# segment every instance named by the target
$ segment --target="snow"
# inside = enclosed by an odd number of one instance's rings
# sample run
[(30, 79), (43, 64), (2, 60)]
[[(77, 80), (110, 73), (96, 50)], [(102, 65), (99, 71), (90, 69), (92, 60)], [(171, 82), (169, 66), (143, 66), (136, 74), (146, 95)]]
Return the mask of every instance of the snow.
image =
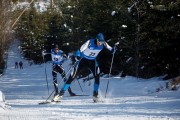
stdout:
[[(48, 7), (50, 6), (50, 2), (48, 1), (46, 2), (34, 2), (34, 6), (35, 5), (34, 7), (38, 10), (36, 11), (41, 12), (47, 11)], [(26, 8), (26, 7), (30, 8), (30, 3), (28, 2), (18, 2), (18, 4), (15, 4), (13, 8), (13, 11), (19, 8), (22, 9)]]
[(123, 28), (127, 28), (127, 25), (122, 25)]
[(112, 11), (111, 15), (114, 16), (116, 13), (116, 11)]
[[(46, 100), (48, 93), (46, 81), (45, 73), (44, 64), (38, 65), (34, 65), (34, 64), (30, 66), (29, 62), (24, 59), (19, 52), (17, 42), (13, 43), (8, 52), (7, 68), (4, 75), (0, 77), (0, 90), (5, 96), (5, 102), (0, 94), (0, 120), (180, 120), (180, 90), (172, 91), (165, 89), (165, 85), (166, 81), (163, 81), (161, 77), (155, 77), (147, 80), (147, 79), (136, 78), (131, 76), (128, 76), (124, 78), (117, 76), (113, 76), (109, 78), (105, 76), (101, 77), (101, 81), (99, 93), (100, 99), (104, 102), (93, 103), (92, 98), (92, 89), (94, 80), (91, 80), (84, 83), (82, 79), (78, 79), (82, 88), (83, 92), (81, 90), (77, 80), (74, 81), (71, 86), (73, 91), (77, 94), (84, 94), (89, 96), (83, 96), (69, 97), (68, 93), (65, 93), (62, 102), (55, 104), (49, 104), (39, 105), (38, 103)], [(51, 64), (49, 61), (45, 66), (47, 69), (47, 76), (49, 88), (49, 93), (53, 92), (53, 88), (51, 72)], [(23, 61), (24, 65), (24, 69), (15, 69), (14, 66), (15, 61)], [(70, 68), (70, 61), (67, 60), (62, 64), (67, 72)], [(105, 98), (105, 94), (108, 78), (110, 83), (107, 97)], [(61, 88), (63, 83), (60, 76), (58, 75), (59, 84), (59, 88)], [(156, 92), (156, 91), (158, 87), (162, 91)]]

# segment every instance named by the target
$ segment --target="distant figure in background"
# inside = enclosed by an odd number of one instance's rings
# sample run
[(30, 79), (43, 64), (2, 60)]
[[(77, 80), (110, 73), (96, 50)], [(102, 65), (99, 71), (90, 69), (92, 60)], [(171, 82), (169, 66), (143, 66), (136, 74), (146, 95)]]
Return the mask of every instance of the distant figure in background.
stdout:
[(15, 69), (18, 69), (18, 62), (16, 60), (15, 65)]
[(20, 60), (19, 65), (20, 69), (23, 69), (23, 62), (21, 61)]

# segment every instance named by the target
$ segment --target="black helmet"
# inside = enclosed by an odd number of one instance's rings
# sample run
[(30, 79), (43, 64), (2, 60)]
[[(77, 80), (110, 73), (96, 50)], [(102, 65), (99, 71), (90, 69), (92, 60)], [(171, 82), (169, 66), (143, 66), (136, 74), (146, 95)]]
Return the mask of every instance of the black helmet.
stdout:
[(57, 49), (59, 50), (59, 48), (57, 44), (56, 44), (54, 48), (54, 50), (58, 50)]
[(59, 47), (56, 43), (55, 48), (59, 48)]

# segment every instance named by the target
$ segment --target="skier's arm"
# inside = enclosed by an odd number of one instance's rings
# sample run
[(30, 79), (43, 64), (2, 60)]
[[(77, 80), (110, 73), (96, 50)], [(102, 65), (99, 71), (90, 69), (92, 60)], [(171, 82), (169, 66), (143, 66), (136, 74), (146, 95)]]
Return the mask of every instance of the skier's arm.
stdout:
[(68, 57), (65, 53), (64, 51), (60, 50), (59, 51), (62, 55), (63, 58), (68, 58)]
[(90, 40), (89, 40), (81, 46), (80, 51), (81, 52), (82, 52), (89, 46), (90, 42)]
[(64, 58), (68, 58), (68, 57), (63, 51), (62, 55)]
[(49, 53), (44, 50), (42, 52), (42, 56), (44, 56), (48, 54), (52, 54), (50, 53)]
[(110, 46), (105, 42), (104, 43), (105, 48), (109, 50), (109, 51), (113, 51), (113, 48)]

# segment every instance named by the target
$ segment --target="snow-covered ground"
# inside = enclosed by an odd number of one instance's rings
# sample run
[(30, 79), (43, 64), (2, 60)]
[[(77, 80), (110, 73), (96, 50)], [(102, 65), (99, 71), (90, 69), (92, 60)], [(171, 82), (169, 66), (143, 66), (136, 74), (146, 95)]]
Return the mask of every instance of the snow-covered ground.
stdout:
[[(0, 77), (0, 91), (4, 92), (5, 98), (5, 102), (3, 102), (2, 95), (0, 95), (0, 120), (180, 120), (180, 90), (175, 91), (171, 91), (164, 89), (165, 83), (161, 78), (162, 77), (157, 77), (146, 80), (142, 79), (138, 79), (134, 77), (128, 76), (124, 78), (116, 77), (111, 77), (110, 80), (109, 89), (107, 97), (105, 98), (105, 94), (107, 82), (108, 79), (105, 76), (101, 77), (100, 92), (99, 90), (100, 96), (103, 102), (97, 103), (93, 103), (92, 98), (92, 94), (93, 80), (86, 82), (81, 82), (84, 80), (79, 80), (80, 83), (83, 90), (83, 93), (80, 87), (77, 80), (73, 82), (71, 87), (76, 94), (84, 94), (89, 96), (83, 96), (69, 97), (68, 93), (66, 93), (61, 103), (55, 104), (48, 104), (40, 105), (37, 103), (44, 101), (48, 96), (47, 83), (46, 85), (45, 66), (43, 65), (29, 65), (28, 61), (24, 60), (20, 55), (17, 44), (12, 44), (9, 50), (8, 60), (7, 64), (7, 68), (4, 75)], [(51, 62), (46, 63), (48, 84), (49, 86), (49, 93), (53, 92), (53, 88), (51, 72)], [(14, 66), (15, 61), (19, 61), (21, 60), (24, 64), (24, 69), (15, 69)], [(70, 68), (69, 63), (70, 63), (67, 59), (63, 64), (67, 72)], [(60, 89), (62, 85), (61, 77), (58, 75)], [(156, 93), (156, 88), (160, 88), (163, 90)]]
[[(38, 12), (43, 12), (47, 10), (47, 9), (50, 5), (50, 1), (47, 0), (46, 2), (40, 2), (42, 1), (38, 2), (34, 2), (34, 6)], [(30, 3), (28, 2), (18, 2), (18, 3), (13, 5), (12, 11), (13, 11), (17, 9), (25, 9), (26, 7), (30, 8)]]

